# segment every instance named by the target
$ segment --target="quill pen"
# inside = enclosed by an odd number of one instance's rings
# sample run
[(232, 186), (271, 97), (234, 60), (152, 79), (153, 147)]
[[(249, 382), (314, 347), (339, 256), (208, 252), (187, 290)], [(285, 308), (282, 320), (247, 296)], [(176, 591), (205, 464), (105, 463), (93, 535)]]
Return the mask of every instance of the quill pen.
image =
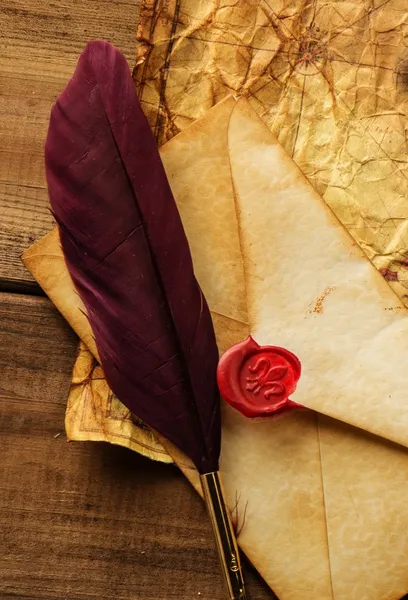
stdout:
[(198, 468), (230, 599), (245, 599), (245, 594), (236, 542), (222, 494), (218, 470), (221, 434), (218, 390), (216, 380), (218, 353), (210, 313), (202, 292), (195, 278), (189, 247), (152, 133), (140, 107), (126, 61), (122, 54), (110, 44), (98, 41), (89, 43), (80, 58), (74, 75), (52, 110), (45, 151), (46, 174), (51, 205), (58, 224), (66, 263), (77, 290), (84, 303), (93, 332), (104, 372), (111, 389), (130, 410), (187, 454)]

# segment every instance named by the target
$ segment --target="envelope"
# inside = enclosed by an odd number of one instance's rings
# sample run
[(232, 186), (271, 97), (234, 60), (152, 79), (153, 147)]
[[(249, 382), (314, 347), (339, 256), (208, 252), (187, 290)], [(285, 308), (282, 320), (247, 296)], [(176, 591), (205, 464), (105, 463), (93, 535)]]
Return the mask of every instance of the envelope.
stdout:
[[(404, 497), (408, 483), (408, 370), (404, 368), (408, 357), (408, 311), (354, 242), (264, 124), (243, 99), (227, 98), (161, 149), (161, 155), (190, 242), (196, 274), (212, 311), (220, 352), (251, 333), (258, 343), (282, 346), (295, 353), (302, 363), (302, 373), (293, 400), (309, 408), (275, 419), (250, 421), (223, 403), (221, 468), (229, 505), (237, 516), (240, 546), (281, 600), (397, 600), (408, 592), (408, 511)], [(97, 355), (89, 325), (63, 262), (56, 230), (25, 253), (24, 262), (91, 351)], [(160, 441), (197, 488), (196, 474), (188, 460), (165, 440)]]

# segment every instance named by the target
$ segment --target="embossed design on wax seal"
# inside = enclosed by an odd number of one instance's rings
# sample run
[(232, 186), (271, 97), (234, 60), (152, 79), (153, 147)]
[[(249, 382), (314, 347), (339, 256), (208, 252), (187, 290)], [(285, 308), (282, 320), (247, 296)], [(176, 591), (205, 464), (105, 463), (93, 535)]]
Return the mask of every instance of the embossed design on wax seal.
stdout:
[(218, 367), (217, 374), (218, 384), (222, 395), (227, 402), (247, 417), (257, 417), (268, 416), (301, 406), (288, 398), (294, 392), (301, 373), (301, 365), (299, 359), (287, 349), (274, 346), (259, 346), (251, 336), (248, 339), (233, 346), (221, 357)]
[(285, 392), (285, 387), (279, 381), (287, 374), (288, 368), (285, 366), (273, 366), (269, 358), (260, 357), (252, 367), (250, 364), (248, 368), (252, 376), (246, 376), (246, 391), (253, 392), (256, 396), (261, 391), (267, 400), (274, 395), (280, 395)]

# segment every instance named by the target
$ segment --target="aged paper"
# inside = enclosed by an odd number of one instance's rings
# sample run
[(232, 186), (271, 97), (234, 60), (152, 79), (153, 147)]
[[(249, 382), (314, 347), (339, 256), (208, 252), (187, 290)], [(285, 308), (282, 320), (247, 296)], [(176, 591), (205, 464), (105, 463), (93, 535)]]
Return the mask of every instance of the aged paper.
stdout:
[(280, 142), (405, 303), (408, 299), (408, 160), (407, 155), (408, 65), (408, 17), (406, 0), (353, 0), (338, 2), (323, 0), (201, 0), (144, 0), (138, 32), (137, 68), (134, 75), (143, 107), (160, 143), (172, 137), (229, 94), (246, 97), (261, 117), (274, 131)]
[[(408, 450), (310, 411), (299, 411), (276, 420), (250, 421), (223, 404), (223, 432), (221, 468), (230, 508), (237, 506), (237, 523), (241, 547), (281, 600), (398, 600), (408, 589), (406, 558), (408, 550), (408, 510), (404, 499), (408, 472)], [(279, 205), (285, 194), (291, 199), (307, 200), (317, 211), (314, 216), (321, 236), (330, 231), (343, 240), (334, 257), (357, 268), (357, 278), (364, 281), (365, 272), (374, 273), (372, 285), (392, 301), (397, 299), (380, 276), (361, 254), (321, 200), (247, 103), (227, 99), (163, 148), (161, 153), (190, 242), (197, 275), (213, 312), (217, 338), (221, 352), (248, 333), (248, 322), (256, 327), (257, 337), (263, 335), (275, 315), (287, 302), (285, 286), (269, 290), (270, 265), (253, 257), (259, 248), (249, 237), (254, 228), (245, 225), (248, 219), (263, 217), (256, 227), (271, 227), (270, 217), (276, 221), (274, 198)], [(26, 252), (25, 262), (55, 303), (83, 338), (91, 338), (88, 320), (78, 321), (72, 317), (78, 310), (73, 285), (69, 286), (63, 268), (55, 278), (55, 256), (61, 256), (57, 235), (53, 233)], [(319, 275), (319, 255), (312, 254), (304, 261), (303, 270), (310, 278), (300, 278), (296, 264), (288, 265), (287, 284), (293, 286), (299, 280), (299, 298), (313, 292)], [(305, 322), (298, 323), (303, 332), (310, 321), (324, 334), (325, 314), (332, 312), (331, 301), (342, 312), (342, 298), (333, 293), (330, 297), (320, 298), (309, 312), (308, 300), (303, 307)], [(163, 440), (163, 444), (196, 487), (197, 479), (187, 460)], [(254, 285), (263, 287), (256, 292), (265, 296), (269, 319), (261, 315), (252, 298)], [(340, 369), (333, 379), (330, 396), (336, 408), (342, 404), (335, 391), (343, 383)], [(214, 193), (219, 180), (207, 176), (220, 165), (225, 166), (222, 190)], [(210, 255), (222, 268), (222, 279), (214, 278), (205, 257)], [(292, 220), (287, 222), (287, 229), (307, 225), (307, 216), (299, 221), (293, 209)], [(376, 346), (375, 354), (379, 366), (387, 349)], [(383, 307), (381, 298), (366, 296), (365, 302)], [(286, 261), (285, 245), (279, 244), (274, 251)], [(359, 397), (368, 380), (356, 381)], [(196, 197), (191, 197), (190, 180), (197, 182)], [(399, 330), (398, 313), (394, 318), (390, 312), (394, 330)], [(314, 373), (317, 382), (325, 375), (324, 368)], [(319, 213), (328, 217), (325, 225), (319, 223)], [(225, 289), (230, 291), (230, 306), (225, 301)], [(269, 336), (282, 334), (275, 325)], [(224, 236), (212, 236), (223, 227)], [(360, 294), (363, 299), (366, 286), (362, 284)], [(268, 235), (262, 235), (263, 243), (269, 243)], [(288, 243), (294, 240), (288, 231)], [(296, 331), (290, 343), (296, 343)]]
[(72, 383), (67, 405), (65, 420), (65, 426), (68, 439), (78, 441), (105, 441), (126, 447), (151, 459), (171, 464), (172, 459), (149, 428), (145, 424), (130, 413), (111, 391), (104, 378), (102, 370), (84, 343), (80, 341), (78, 355), (74, 368)]

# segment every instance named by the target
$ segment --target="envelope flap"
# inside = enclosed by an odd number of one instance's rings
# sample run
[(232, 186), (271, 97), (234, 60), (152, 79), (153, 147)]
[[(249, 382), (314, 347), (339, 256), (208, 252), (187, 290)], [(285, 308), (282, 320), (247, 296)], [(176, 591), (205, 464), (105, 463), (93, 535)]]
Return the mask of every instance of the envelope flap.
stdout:
[(403, 366), (408, 357), (408, 311), (383, 278), (355, 243), (322, 199), (307, 181), (267, 127), (257, 116), (245, 100), (237, 102), (230, 120), (229, 133), (229, 150), (238, 209), (243, 252), (245, 260), (249, 320), (252, 334), (259, 343), (285, 347), (295, 353), (302, 363), (302, 375), (292, 399), (312, 409), (404, 445), (408, 445), (408, 371)]

